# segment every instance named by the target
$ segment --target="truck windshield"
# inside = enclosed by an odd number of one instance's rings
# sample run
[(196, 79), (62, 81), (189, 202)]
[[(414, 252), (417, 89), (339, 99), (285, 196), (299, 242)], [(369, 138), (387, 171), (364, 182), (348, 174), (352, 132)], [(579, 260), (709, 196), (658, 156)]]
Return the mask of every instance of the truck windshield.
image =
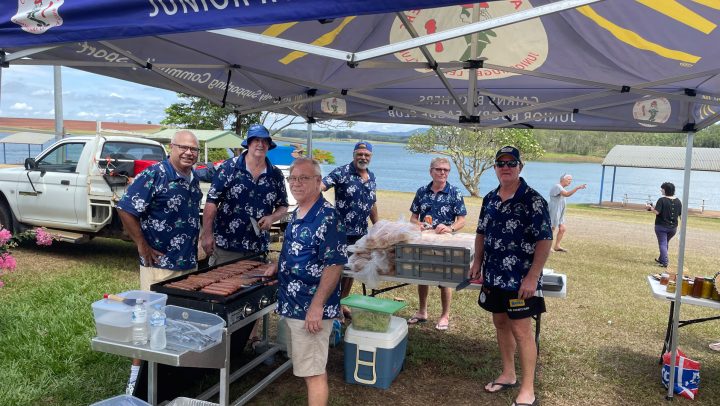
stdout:
[(161, 146), (127, 142), (111, 142), (113, 141), (104, 143), (100, 158), (110, 158), (124, 160), (143, 160), (160, 161), (166, 158), (166, 153)]

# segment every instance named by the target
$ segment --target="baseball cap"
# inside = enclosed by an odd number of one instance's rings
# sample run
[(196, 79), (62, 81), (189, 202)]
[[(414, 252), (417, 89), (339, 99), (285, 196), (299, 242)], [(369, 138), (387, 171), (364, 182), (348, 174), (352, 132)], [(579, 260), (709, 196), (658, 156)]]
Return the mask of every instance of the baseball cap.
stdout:
[(360, 141), (355, 144), (353, 151), (360, 149), (366, 149), (371, 152), (373, 151), (373, 145), (366, 141)]
[(247, 138), (240, 144), (244, 148), (248, 148), (248, 144), (250, 139), (254, 138), (269, 139), (269, 146), (268, 150), (274, 149), (277, 146), (272, 139), (267, 128), (265, 126), (258, 124), (252, 124), (248, 129), (247, 134)]
[(516, 161), (522, 162), (522, 161), (520, 157), (520, 151), (516, 148), (512, 146), (505, 146), (500, 149), (496, 152), (495, 158), (496, 160), (503, 155), (509, 155), (513, 157)]

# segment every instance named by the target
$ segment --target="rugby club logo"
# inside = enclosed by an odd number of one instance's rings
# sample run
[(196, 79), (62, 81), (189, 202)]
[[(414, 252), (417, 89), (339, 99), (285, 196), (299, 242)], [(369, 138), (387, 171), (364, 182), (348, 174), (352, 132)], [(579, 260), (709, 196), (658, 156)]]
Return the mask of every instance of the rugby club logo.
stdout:
[[(547, 35), (540, 19), (538, 18), (477, 33), (477, 57), (485, 57), (489, 63), (529, 70), (536, 70), (546, 61), (549, 47)], [(430, 34), (469, 24), (474, 21), (473, 15), (476, 11), (475, 3), (432, 9), (404, 11), (405, 14), (419, 33)], [(465, 61), (471, 57), (472, 35), (461, 37), (425, 46), (438, 62)], [(529, 1), (525, 0), (478, 2), (479, 22), (534, 8)], [(390, 43), (408, 40), (411, 36), (397, 17), (390, 31)], [(426, 62), (419, 48), (394, 53), (396, 58), (404, 62)], [(490, 69), (478, 69), (477, 73), (478, 79), (498, 79), (516, 75), (511, 73)], [(448, 78), (468, 80), (468, 69), (445, 73)], [(418, 69), (424, 73), (428, 70)]]
[(59, 13), (59, 9), (63, 4), (65, 0), (18, 0), (18, 5), (17, 12), (11, 19), (12, 22), (21, 26), (24, 31), (33, 34), (42, 34), (51, 28), (62, 25), (63, 21)]
[[(645, 98), (642, 100), (635, 102), (633, 108), (633, 117), (636, 119), (659, 123), (666, 123), (670, 116), (672, 111), (671, 103), (665, 98)], [(656, 127), (656, 125), (647, 123), (639, 122), (639, 124), (645, 127)]]

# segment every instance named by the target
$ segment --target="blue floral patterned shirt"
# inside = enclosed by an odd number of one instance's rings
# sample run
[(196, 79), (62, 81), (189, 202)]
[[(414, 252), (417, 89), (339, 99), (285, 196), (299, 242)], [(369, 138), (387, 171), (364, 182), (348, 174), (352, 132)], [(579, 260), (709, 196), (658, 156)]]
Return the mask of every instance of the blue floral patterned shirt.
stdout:
[(267, 170), (255, 181), (250, 173), (246, 168), (245, 158), (247, 153), (241, 155), (225, 161), (217, 170), (208, 193), (206, 202), (218, 204), (218, 208), (214, 224), (215, 243), (219, 247), (226, 250), (237, 252), (264, 252), (268, 250), (269, 240), (269, 231), (261, 231), (260, 236), (255, 233), (250, 218), (258, 220), (264, 216), (270, 215), (279, 207), (288, 205), (287, 191), (285, 187), (284, 178), (280, 168), (274, 167), (266, 157)]
[(411, 205), (410, 211), (414, 214), (419, 214), (419, 222), (423, 222), (426, 215), (432, 216), (432, 224), (433, 228), (437, 227), (439, 224), (450, 225), (454, 223), (457, 216), (466, 216), (467, 212), (462, 194), (457, 188), (446, 182), (445, 188), (437, 193), (432, 192), (432, 181), (428, 184), (419, 188)]
[[(541, 240), (553, 240), (547, 201), (537, 192), (528, 186), (524, 179), (520, 178), (521, 183), (513, 197), (503, 202), (498, 194), (499, 187), (487, 194), (484, 198), (478, 222), (477, 233), (484, 235), (484, 256), (482, 264), (484, 283), (488, 286), (510, 291), (518, 291), (523, 278), (529, 273), (534, 257), (536, 243)], [(537, 290), (542, 289), (542, 275), (538, 281)]]
[(139, 218), (142, 233), (146, 241), (152, 248), (165, 254), (156, 264), (147, 264), (140, 258), (141, 265), (179, 271), (195, 268), (197, 264), (197, 244), (200, 227), (200, 206), (202, 194), (197, 176), (192, 176), (190, 180), (178, 174), (167, 159), (147, 168), (135, 178), (117, 205), (119, 209)]
[(323, 182), (327, 189), (335, 187), (335, 206), (343, 221), (349, 236), (363, 236), (367, 234), (368, 230), (368, 218), (372, 208), (376, 202), (376, 185), (375, 176), (372, 172), (368, 170), (369, 179), (364, 182), (352, 162), (346, 165), (335, 168), (330, 174), (323, 178)]
[[(335, 208), (321, 196), (302, 219), (297, 219), (297, 210), (292, 212), (289, 224), (285, 231), (283, 244), (278, 261), (278, 270), (279, 288), (277, 313), (289, 318), (304, 320), (314, 295), (318, 287), (325, 268), (334, 265), (343, 265), (347, 263), (347, 247), (344, 226)], [(323, 320), (339, 317), (340, 283), (327, 300), (323, 309)]]

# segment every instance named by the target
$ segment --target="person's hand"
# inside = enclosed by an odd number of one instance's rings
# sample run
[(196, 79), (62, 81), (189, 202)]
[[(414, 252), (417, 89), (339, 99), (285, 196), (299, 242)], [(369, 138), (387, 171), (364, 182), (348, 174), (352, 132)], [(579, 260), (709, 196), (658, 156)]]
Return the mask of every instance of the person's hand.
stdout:
[(577, 187), (580, 189), (586, 189), (587, 187), (587, 185), (586, 184), (582, 184)]
[(305, 323), (304, 327), (309, 333), (314, 334), (318, 333), (322, 331), (322, 324), (323, 306), (319, 305), (311, 304), (306, 314)]
[(144, 241), (137, 245), (139, 255), (143, 260), (144, 266), (149, 267), (153, 267), (154, 265), (159, 263), (159, 258), (165, 255), (163, 253), (158, 251), (149, 246), (146, 241)]
[(268, 278), (273, 278), (266, 281), (265, 285), (273, 285), (278, 283), (278, 279), (274, 277), (278, 272), (279, 263), (269, 263), (259, 267), (259, 269), (263, 271), (263, 275)]
[(479, 261), (473, 261), (470, 268), (469, 273), (469, 279), (482, 279), (482, 273), (481, 275), (480, 265)]
[(537, 289), (537, 285), (539, 276), (532, 276), (529, 274), (524, 277), (518, 292), (518, 299), (528, 299), (534, 295)]
[(450, 227), (444, 224), (439, 224), (435, 229), (436, 234), (451, 233), (452, 231)]
[(214, 252), (215, 244), (214, 236), (213, 236), (212, 232), (206, 232), (201, 235), (201, 245), (203, 249), (207, 256), (209, 256)]
[(257, 221), (258, 225), (261, 230), (266, 231), (270, 230), (271, 227), (273, 222), (271, 216), (264, 216)]

